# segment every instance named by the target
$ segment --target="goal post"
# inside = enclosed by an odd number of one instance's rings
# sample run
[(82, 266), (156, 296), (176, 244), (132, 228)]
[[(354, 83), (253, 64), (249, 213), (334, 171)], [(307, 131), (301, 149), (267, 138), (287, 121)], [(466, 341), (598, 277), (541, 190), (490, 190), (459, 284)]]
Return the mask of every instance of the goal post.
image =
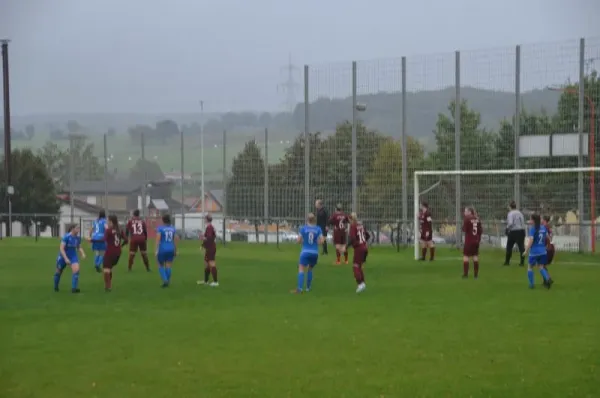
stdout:
[(561, 168), (483, 170), (433, 170), (415, 171), (413, 184), (414, 226), (414, 259), (420, 258), (419, 247), (420, 230), (418, 217), (421, 201), (426, 200), (429, 204), (432, 212), (434, 225), (434, 241), (444, 242), (458, 246), (462, 244), (461, 228), (462, 224), (462, 212), (466, 206), (474, 206), (483, 222), (485, 242), (497, 247), (505, 245), (504, 230), (508, 204), (514, 199), (527, 218), (531, 212), (537, 212), (545, 216), (550, 216), (554, 227), (555, 243), (559, 238), (558, 250), (579, 251), (595, 251), (596, 235), (596, 194), (595, 189), (596, 175), (600, 167), (567, 167)]

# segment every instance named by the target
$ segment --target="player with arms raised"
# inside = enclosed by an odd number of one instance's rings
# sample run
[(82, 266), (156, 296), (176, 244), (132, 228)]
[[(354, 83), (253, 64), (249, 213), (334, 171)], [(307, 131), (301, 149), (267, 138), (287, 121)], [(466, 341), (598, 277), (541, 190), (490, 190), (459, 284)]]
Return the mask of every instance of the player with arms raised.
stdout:
[(463, 251), (463, 278), (468, 278), (470, 260), (473, 260), (474, 272), (474, 278), (477, 279), (479, 270), (479, 260), (478, 256), (480, 243), (483, 230), (481, 222), (477, 216), (475, 211), (471, 206), (465, 209), (462, 229), (465, 234), (465, 237)]
[(104, 236), (104, 240), (106, 244), (106, 251), (103, 260), (103, 273), (105, 288), (105, 292), (110, 292), (112, 288), (112, 278), (113, 274), (112, 269), (117, 265), (121, 255), (121, 247), (127, 244), (127, 238), (124, 232), (120, 230), (117, 217), (116, 215), (110, 215), (108, 221)]
[(353, 271), (357, 286), (356, 292), (359, 293), (363, 292), (366, 288), (363, 266), (367, 259), (368, 251), (367, 243), (370, 238), (369, 233), (364, 228), (361, 222), (357, 218), (356, 213), (352, 213), (349, 218), (350, 222), (349, 244), (353, 246), (354, 251), (353, 256)]
[(331, 216), (329, 220), (329, 224), (333, 226), (333, 239), (336, 251), (336, 260), (335, 264), (338, 265), (341, 263), (341, 255), (343, 252), (345, 264), (348, 264), (348, 254), (346, 242), (346, 237), (348, 221), (348, 217), (342, 210), (341, 204), (337, 204), (334, 212)]
[[(208, 285), (212, 287), (219, 287), (216, 264), (216, 232), (212, 223), (212, 215), (207, 214), (205, 218), (206, 223), (207, 223), (205, 231), (201, 239), (203, 240), (202, 247), (205, 251), (204, 260), (205, 264), (204, 275), (204, 281), (198, 280), (197, 284), (201, 284)], [(209, 278), (212, 273), (213, 282), (209, 283)]]
[(425, 261), (426, 257), (427, 250), (429, 247), (430, 255), (429, 261), (434, 261), (435, 250), (432, 233), (432, 219), (428, 204), (427, 202), (423, 201), (421, 205), (420, 211), (418, 216), (420, 229), (420, 234), (421, 256), (420, 261)]
[(126, 229), (130, 244), (128, 264), (128, 270), (131, 271), (132, 269), (136, 253), (139, 249), (146, 271), (150, 272), (149, 262), (147, 252), (147, 238), (148, 236), (146, 222), (140, 218), (140, 212), (137, 208), (133, 213), (133, 217), (127, 222)]

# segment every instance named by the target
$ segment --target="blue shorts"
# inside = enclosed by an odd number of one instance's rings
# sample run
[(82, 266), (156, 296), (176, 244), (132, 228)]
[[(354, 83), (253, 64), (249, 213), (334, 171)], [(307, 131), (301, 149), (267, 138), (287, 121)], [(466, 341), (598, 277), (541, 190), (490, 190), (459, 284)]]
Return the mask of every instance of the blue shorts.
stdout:
[(173, 252), (159, 252), (157, 256), (157, 260), (159, 264), (169, 263), (173, 262), (174, 256), (175, 258), (175, 253)]
[(318, 258), (318, 253), (302, 252), (301, 252), (299, 260), (300, 265), (313, 267), (317, 264)]
[[(59, 255), (56, 262), (56, 267), (62, 270), (63, 269), (67, 266), (67, 265), (62, 256)], [(70, 260), (71, 264), (77, 264), (79, 263), (78, 256), (76, 255), (69, 257), (69, 262)]]
[(92, 244), (92, 250), (95, 251), (105, 251), (106, 249), (106, 242), (102, 241), (93, 241)]
[(529, 258), (529, 264), (530, 266), (541, 265), (547, 265), (547, 253), (543, 253), (545, 254), (537, 255), (530, 255)]

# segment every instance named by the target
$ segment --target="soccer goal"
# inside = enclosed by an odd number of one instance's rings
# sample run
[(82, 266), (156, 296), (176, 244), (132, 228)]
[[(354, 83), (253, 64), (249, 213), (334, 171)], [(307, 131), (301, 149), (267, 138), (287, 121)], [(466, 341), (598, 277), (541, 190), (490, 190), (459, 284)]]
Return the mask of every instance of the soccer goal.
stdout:
[(458, 247), (462, 246), (462, 220), (464, 208), (471, 205), (482, 220), (483, 227), (482, 246), (506, 247), (505, 229), (508, 205), (514, 199), (527, 220), (532, 212), (550, 217), (556, 249), (564, 251), (594, 252), (596, 243), (596, 185), (600, 168), (596, 167), (583, 167), (581, 168), (557, 168), (502, 170), (444, 170), (418, 171), (414, 173), (413, 201), (414, 205), (414, 249), (415, 259), (419, 259), (419, 243), (420, 231), (418, 217), (421, 202), (426, 201), (429, 205), (433, 220), (433, 235), (435, 243)]

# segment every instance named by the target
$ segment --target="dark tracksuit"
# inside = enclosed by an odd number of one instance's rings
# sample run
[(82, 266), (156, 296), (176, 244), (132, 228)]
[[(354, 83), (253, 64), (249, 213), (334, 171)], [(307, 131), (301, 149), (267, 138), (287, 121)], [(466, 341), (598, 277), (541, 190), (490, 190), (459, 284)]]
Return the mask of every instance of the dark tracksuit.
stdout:
[(325, 239), (323, 245), (323, 253), (321, 254), (328, 254), (327, 247), (327, 227), (329, 218), (326, 209), (322, 207), (316, 211), (317, 224), (320, 228)]

